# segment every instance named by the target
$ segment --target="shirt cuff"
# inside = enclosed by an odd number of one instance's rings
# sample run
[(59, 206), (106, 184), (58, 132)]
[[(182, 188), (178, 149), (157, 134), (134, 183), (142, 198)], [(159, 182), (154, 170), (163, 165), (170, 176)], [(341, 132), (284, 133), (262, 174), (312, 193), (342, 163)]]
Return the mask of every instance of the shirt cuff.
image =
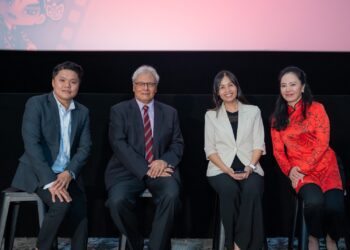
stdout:
[(73, 171), (69, 170), (68, 171), (69, 173), (74, 180), (76, 179), (75, 173)]
[(43, 188), (45, 190), (51, 187), (54, 183), (55, 182), (51, 182), (51, 183), (45, 185)]

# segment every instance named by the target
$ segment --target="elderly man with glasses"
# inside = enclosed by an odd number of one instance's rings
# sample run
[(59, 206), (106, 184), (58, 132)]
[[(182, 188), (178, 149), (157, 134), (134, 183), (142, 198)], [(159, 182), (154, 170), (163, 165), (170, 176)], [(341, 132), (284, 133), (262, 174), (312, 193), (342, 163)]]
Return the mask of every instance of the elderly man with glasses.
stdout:
[(108, 192), (108, 199), (107, 203), (113, 220), (120, 232), (128, 237), (127, 246), (131, 249), (136, 250), (143, 249), (143, 238), (139, 229), (137, 217), (135, 213), (136, 201), (142, 192), (147, 188), (151, 192), (156, 208), (149, 244), (149, 249), (156, 250), (170, 249), (170, 238), (175, 216), (180, 206), (179, 194), (180, 184), (180, 178), (177, 166), (182, 158), (183, 150), (183, 139), (181, 134), (177, 112), (174, 108), (154, 100), (159, 80), (156, 70), (152, 66), (143, 65), (136, 70), (132, 77), (134, 98), (112, 106), (110, 114), (109, 139), (113, 151), (113, 155), (108, 164), (105, 174), (105, 181)]

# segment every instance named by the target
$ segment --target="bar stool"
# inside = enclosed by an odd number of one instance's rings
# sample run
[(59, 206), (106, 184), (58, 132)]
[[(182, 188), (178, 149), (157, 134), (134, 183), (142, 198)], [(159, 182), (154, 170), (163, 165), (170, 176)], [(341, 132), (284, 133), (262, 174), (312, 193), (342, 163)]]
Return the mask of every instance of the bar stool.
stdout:
[(9, 188), (2, 191), (2, 199), (3, 199), (1, 212), (0, 223), (0, 249), (2, 246), (4, 235), (10, 204), (13, 203), (14, 207), (13, 207), (11, 224), (8, 241), (5, 241), (5, 250), (13, 249), (13, 245), (15, 236), (15, 233), (19, 208), (20, 203), (25, 202), (36, 202), (38, 211), (39, 223), (40, 228), (44, 219), (45, 211), (45, 205), (37, 194), (33, 193), (29, 193), (13, 188)]
[(297, 222), (297, 218), (300, 218), (300, 225), (301, 223), (298, 239), (298, 250), (307, 250), (308, 248), (308, 235), (304, 214), (304, 203), (301, 197), (296, 197), (295, 202), (294, 214), (293, 218), (293, 222), (290, 235), (288, 241), (288, 250), (293, 250), (293, 244), (295, 236)]
[[(119, 244), (119, 248), (120, 250), (124, 250), (126, 249), (127, 237), (126, 235), (122, 234), (121, 239)], [(152, 196), (151, 192), (147, 189), (139, 196), (143, 198), (148, 198), (152, 197)]]

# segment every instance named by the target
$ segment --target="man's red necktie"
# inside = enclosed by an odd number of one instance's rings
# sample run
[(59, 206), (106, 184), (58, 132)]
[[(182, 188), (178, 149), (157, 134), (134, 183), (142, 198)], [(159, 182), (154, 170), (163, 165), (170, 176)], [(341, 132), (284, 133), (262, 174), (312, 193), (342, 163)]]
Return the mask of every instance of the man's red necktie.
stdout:
[(150, 163), (153, 161), (153, 154), (152, 150), (153, 146), (153, 141), (151, 125), (149, 116), (148, 111), (149, 107), (146, 105), (144, 105), (143, 108), (144, 114), (143, 118), (144, 126), (144, 130), (145, 148), (145, 157), (149, 164)]

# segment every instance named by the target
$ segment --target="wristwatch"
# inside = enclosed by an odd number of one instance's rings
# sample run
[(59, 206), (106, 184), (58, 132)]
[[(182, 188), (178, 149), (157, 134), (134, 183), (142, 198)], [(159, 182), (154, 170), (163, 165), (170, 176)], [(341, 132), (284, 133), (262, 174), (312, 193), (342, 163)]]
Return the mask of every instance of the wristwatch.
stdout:
[(257, 169), (258, 168), (254, 165), (250, 163), (248, 166), (253, 169), (253, 171)]
[(75, 175), (73, 171), (69, 170), (68, 171), (68, 172), (72, 178), (73, 179), (75, 180)]

